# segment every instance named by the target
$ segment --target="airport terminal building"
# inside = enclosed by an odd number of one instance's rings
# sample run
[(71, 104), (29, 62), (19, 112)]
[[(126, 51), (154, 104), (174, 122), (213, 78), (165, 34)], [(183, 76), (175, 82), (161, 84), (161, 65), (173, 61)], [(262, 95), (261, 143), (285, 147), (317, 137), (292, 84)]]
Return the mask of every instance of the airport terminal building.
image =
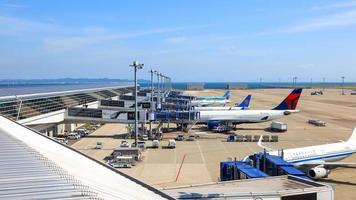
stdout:
[(19, 122), (20, 123), (26, 125), (50, 136), (54, 136), (63, 132), (72, 130), (78, 125), (74, 124), (65, 124), (61, 123), (62, 116), (66, 108), (71, 107), (89, 107), (97, 105), (98, 99), (111, 99), (123, 94), (130, 93), (134, 90), (132, 85), (117, 85), (119, 86), (101, 87), (96, 87), (83, 89), (69, 90), (50, 92), (42, 92), (30, 94), (23, 94), (7, 96), (0, 96), (0, 115)]

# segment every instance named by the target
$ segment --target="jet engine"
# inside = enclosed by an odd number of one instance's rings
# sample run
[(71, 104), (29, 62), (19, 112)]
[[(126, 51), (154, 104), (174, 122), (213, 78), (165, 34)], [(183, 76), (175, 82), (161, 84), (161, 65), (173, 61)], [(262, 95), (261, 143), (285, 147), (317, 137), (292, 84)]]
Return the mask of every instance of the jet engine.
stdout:
[(284, 115), (289, 115), (293, 112), (290, 111), (284, 111)]
[(326, 169), (323, 167), (316, 167), (309, 169), (308, 174), (309, 177), (313, 179), (316, 179), (325, 178), (329, 175), (330, 171), (331, 170)]
[(208, 121), (207, 123), (208, 129), (213, 129), (215, 127), (219, 126), (221, 123), (218, 121)]

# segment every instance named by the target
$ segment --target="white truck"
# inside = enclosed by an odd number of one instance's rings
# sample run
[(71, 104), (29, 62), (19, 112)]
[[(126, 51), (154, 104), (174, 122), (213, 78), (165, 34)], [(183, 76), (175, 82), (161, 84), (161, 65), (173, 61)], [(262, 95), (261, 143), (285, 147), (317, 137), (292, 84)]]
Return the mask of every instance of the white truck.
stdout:
[(153, 140), (152, 143), (152, 148), (159, 148), (159, 141), (157, 140)]
[(176, 141), (173, 139), (169, 139), (168, 142), (167, 148), (171, 148), (171, 149), (175, 148), (176, 145)]
[(281, 122), (273, 121), (271, 124), (270, 128), (272, 132), (273, 131), (278, 132), (282, 132), (287, 131), (288, 127), (287, 123)]

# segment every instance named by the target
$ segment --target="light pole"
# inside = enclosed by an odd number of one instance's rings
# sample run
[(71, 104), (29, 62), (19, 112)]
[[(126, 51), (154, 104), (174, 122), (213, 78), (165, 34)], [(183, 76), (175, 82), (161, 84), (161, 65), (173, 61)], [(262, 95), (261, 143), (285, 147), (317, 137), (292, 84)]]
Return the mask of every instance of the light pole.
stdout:
[(163, 95), (166, 91), (166, 76), (162, 74), (161, 73), (162, 83), (162, 87)]
[(168, 78), (169, 77), (165, 76), (165, 90), (167, 93), (168, 89)]
[(160, 74), (157, 70), (155, 73), (157, 77), (157, 94), (156, 109), (160, 108), (157, 106), (159, 106), (160, 98)]
[(168, 85), (169, 81), (169, 77), (167, 75), (166, 77), (166, 91), (170, 90), (169, 89)]
[[(153, 69), (150, 70), (151, 76), (151, 104), (150, 109), (151, 113), (152, 113), (154, 109), (153, 105), (154, 105), (153, 101), (154, 103), (154, 95), (153, 97), (154, 93), (153, 78), (154, 73), (158, 73), (157, 72), (156, 70), (151, 70)], [(150, 125), (149, 127), (150, 131), (150, 135), (152, 135), (152, 122), (150, 119)]]
[(342, 78), (342, 95), (345, 95), (344, 90), (344, 84), (345, 76), (340, 77)]
[(153, 111), (153, 104), (154, 96), (153, 98), (154, 92), (153, 79), (153, 75), (158, 72), (155, 70), (150, 69), (152, 70), (150, 70), (151, 76), (151, 111)]
[(295, 88), (297, 84), (297, 78), (299, 77), (296, 76), (294, 77), (293, 78), (293, 84)]
[(134, 68), (134, 82), (135, 102), (135, 133), (135, 141), (136, 147), (138, 146), (137, 141), (138, 143), (138, 114), (137, 109), (138, 111), (137, 104), (137, 73), (138, 69), (142, 69), (144, 65), (145, 64), (140, 64), (136, 61), (134, 61), (132, 65), (129, 66)]
[(164, 77), (162, 73), (159, 74), (160, 78), (160, 89), (163, 93), (164, 92), (163, 83), (164, 79), (163, 81), (163, 77)]
[[(163, 82), (164, 81), (163, 77), (164, 77), (162, 73), (159, 73), (160, 78), (160, 82), (159, 87), (160, 87), (160, 91), (162, 91), (162, 93), (164, 93)], [(159, 109), (161, 109), (162, 96), (160, 92), (159, 94)]]
[(17, 115), (16, 120), (17, 122), (19, 119), (22, 106), (22, 99), (18, 98), (17, 94), (16, 96), (15, 94), (15, 98), (20, 101), (20, 102)]
[(169, 89), (172, 90), (172, 85), (171, 78), (169, 78)]

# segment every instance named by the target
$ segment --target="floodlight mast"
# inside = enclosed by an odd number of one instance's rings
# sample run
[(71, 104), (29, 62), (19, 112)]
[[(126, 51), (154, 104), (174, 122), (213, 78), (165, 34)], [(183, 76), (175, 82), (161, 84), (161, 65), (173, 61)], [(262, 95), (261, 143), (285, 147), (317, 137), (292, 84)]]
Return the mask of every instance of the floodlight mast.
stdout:
[(138, 146), (137, 141), (138, 143), (138, 115), (137, 96), (137, 73), (138, 69), (142, 69), (144, 65), (145, 64), (141, 64), (136, 61), (134, 61), (132, 65), (129, 66), (134, 68), (134, 83), (135, 107), (135, 127), (134, 125), (135, 131), (135, 143), (136, 147)]

